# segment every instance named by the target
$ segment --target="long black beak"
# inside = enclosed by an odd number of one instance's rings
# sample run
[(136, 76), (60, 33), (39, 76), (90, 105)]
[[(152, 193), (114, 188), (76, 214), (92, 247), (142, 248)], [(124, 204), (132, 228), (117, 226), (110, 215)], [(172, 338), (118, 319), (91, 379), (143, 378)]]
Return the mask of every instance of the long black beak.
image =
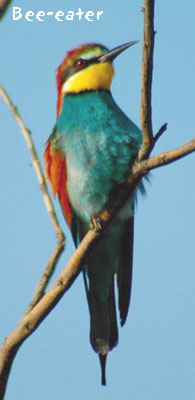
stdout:
[(111, 62), (121, 53), (126, 49), (130, 47), (139, 42), (138, 40), (136, 41), (132, 41), (117, 47), (105, 53), (97, 58), (97, 61), (101, 63), (107, 62), (107, 61)]

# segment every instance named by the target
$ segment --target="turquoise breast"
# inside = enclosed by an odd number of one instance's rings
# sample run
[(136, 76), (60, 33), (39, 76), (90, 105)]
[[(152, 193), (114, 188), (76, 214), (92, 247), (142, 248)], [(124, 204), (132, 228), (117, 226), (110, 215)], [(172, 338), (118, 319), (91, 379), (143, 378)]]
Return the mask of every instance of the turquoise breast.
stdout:
[(92, 91), (79, 94), (70, 94), (65, 97), (61, 113), (57, 121), (55, 139), (55, 147), (61, 149), (66, 157), (67, 169), (67, 187), (70, 200), (75, 212), (81, 217), (87, 221), (94, 215), (101, 211), (109, 198), (109, 193), (116, 183), (123, 183), (125, 179), (125, 174), (129, 169), (131, 163), (138, 151), (142, 141), (142, 135), (140, 129), (130, 120), (127, 117), (115, 103), (110, 93), (106, 91)]

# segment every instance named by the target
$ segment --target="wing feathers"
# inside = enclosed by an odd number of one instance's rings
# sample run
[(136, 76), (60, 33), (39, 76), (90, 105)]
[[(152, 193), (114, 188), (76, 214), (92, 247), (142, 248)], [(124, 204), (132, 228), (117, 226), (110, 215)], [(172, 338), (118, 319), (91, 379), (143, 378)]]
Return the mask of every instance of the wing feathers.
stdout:
[(119, 271), (117, 278), (118, 282), (119, 300), (119, 305), (121, 325), (122, 326), (124, 325), (127, 317), (130, 300), (131, 293), (132, 275), (133, 251), (133, 242), (134, 220), (133, 215), (126, 223), (123, 235), (122, 242), (121, 257)]
[(67, 222), (71, 228), (73, 214), (68, 195), (67, 190), (67, 174), (66, 161), (64, 155), (59, 151), (53, 150), (51, 144), (48, 140), (46, 147), (44, 155), (45, 168), (46, 174), (47, 179), (51, 182), (52, 191), (54, 196), (58, 195), (59, 200)]

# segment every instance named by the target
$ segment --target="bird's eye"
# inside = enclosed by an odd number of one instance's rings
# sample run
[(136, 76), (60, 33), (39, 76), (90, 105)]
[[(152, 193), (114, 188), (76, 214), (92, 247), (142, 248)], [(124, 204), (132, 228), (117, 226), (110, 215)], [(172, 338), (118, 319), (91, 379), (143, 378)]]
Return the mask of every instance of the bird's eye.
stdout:
[(76, 62), (76, 67), (82, 69), (80, 68), (84, 68), (87, 64), (87, 61), (83, 59), (78, 59)]

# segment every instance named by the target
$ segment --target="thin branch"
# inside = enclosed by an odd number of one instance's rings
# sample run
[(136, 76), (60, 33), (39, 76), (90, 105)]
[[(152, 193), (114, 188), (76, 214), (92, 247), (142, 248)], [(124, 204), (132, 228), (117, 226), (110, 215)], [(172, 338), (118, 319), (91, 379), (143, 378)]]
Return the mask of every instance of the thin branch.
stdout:
[(12, 1), (13, 0), (0, 0), (0, 19), (2, 19), (6, 12), (9, 6), (11, 5)]
[(153, 139), (152, 122), (152, 108), (151, 103), (152, 83), (153, 61), (154, 39), (155, 32), (154, 31), (154, 0), (144, 0), (145, 5), (145, 9), (141, 9), (144, 11), (144, 38), (143, 42), (142, 63), (142, 79), (141, 100), (140, 117), (141, 125), (143, 136), (143, 143), (138, 156), (138, 159), (141, 160), (149, 155)]
[(134, 174), (140, 176), (140, 174), (144, 174), (151, 170), (159, 167), (164, 166), (184, 157), (195, 151), (195, 139), (192, 139), (191, 141), (184, 145), (176, 149), (166, 152), (160, 154), (150, 158), (142, 161), (139, 163), (135, 163), (132, 169), (132, 174), (133, 174), (129, 181), (134, 178)]
[(29, 305), (28, 306), (25, 314), (28, 314), (34, 307), (39, 301), (43, 296), (45, 294), (45, 290), (55, 270), (58, 261), (60, 257), (60, 256), (64, 250), (64, 245), (63, 247), (62, 243), (58, 243), (53, 252), (47, 264), (39, 282), (37, 288)]
[(13, 116), (16, 121), (25, 140), (31, 156), (33, 165), (39, 182), (45, 205), (47, 211), (56, 234), (58, 242), (47, 264), (32, 300), (28, 307), (27, 312), (37, 303), (43, 294), (48, 283), (54, 271), (57, 262), (61, 254), (64, 249), (65, 243), (65, 237), (63, 232), (58, 221), (54, 208), (53, 203), (49, 194), (45, 178), (38, 157), (33, 141), (31, 134), (29, 130), (25, 125), (17, 109), (12, 102), (10, 98), (1, 84), (0, 86), (0, 94), (4, 102), (12, 112)]
[(64, 241), (64, 234), (59, 224), (54, 208), (51, 198), (49, 194), (46, 182), (42, 168), (40, 163), (38, 157), (32, 138), (30, 130), (26, 127), (17, 109), (12, 102), (10, 98), (1, 84), (0, 87), (0, 94), (4, 102), (12, 112), (13, 116), (17, 123), (22, 133), (25, 140), (31, 156), (33, 165), (34, 167), (41, 190), (45, 204), (45, 206), (48, 212), (57, 237), (59, 241)]
[(154, 147), (156, 143), (162, 135), (167, 129), (167, 123), (163, 124), (155, 136), (154, 135), (153, 141), (151, 146), (152, 148)]

